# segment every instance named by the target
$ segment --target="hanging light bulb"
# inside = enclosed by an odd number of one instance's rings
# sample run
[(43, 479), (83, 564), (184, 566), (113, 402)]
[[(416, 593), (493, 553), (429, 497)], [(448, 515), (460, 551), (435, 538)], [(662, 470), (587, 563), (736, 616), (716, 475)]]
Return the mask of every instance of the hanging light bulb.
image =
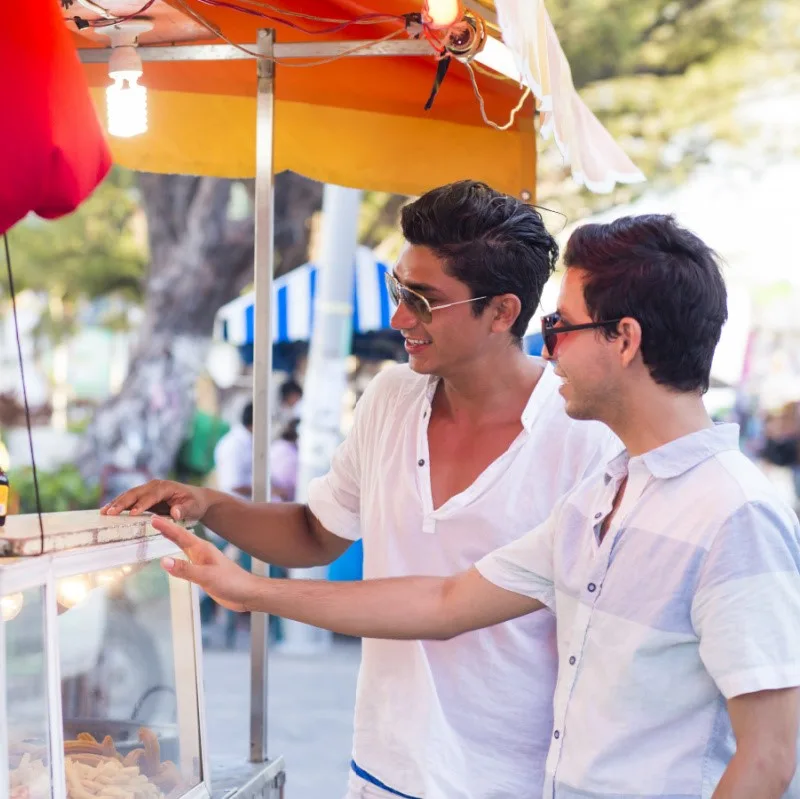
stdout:
[(88, 580), (82, 576), (61, 579), (57, 586), (57, 601), (63, 607), (69, 609), (81, 603), (88, 595), (90, 591), (90, 585)]
[(0, 599), (0, 611), (3, 621), (8, 622), (16, 618), (23, 606), (23, 593), (15, 593), (4, 596)]
[(460, 19), (462, 15), (460, 0), (426, 0), (423, 12), (423, 20), (432, 27), (445, 28), (450, 26)]
[(108, 131), (110, 135), (120, 137), (131, 137), (145, 133), (147, 129), (147, 101), (146, 88), (136, 83), (142, 73), (132, 72), (119, 72), (111, 76), (115, 82), (107, 88), (106, 93), (108, 124)]
[(97, 29), (98, 33), (107, 36), (111, 39), (112, 52), (109, 61), (109, 75), (114, 82), (106, 90), (108, 129), (109, 135), (127, 138), (143, 134), (147, 131), (147, 88), (138, 83), (143, 73), (142, 62), (137, 50), (138, 36), (152, 28), (152, 24), (145, 20), (124, 20), (112, 26)]

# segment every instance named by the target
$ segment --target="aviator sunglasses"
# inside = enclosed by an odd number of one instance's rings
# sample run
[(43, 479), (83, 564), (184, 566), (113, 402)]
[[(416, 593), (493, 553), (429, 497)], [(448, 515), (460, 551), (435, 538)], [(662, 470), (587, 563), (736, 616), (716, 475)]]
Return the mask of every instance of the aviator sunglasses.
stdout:
[(391, 274), (391, 273), (385, 272), (385, 279), (389, 294), (394, 304), (398, 305), (402, 302), (421, 323), (431, 323), (433, 311), (469, 303), (488, 298), (485, 296), (477, 297), (465, 300), (433, 306), (429, 302), (425, 297), (404, 286)]

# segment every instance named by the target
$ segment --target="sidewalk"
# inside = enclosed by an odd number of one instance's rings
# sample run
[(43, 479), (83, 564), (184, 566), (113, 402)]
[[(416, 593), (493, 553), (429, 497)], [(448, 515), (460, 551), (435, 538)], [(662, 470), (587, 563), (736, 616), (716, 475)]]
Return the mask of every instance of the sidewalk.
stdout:
[[(354, 698), (361, 643), (348, 639), (336, 639), (331, 652), (318, 658), (302, 658), (270, 653), (269, 691), (268, 750), (271, 756), (284, 755), (286, 762), (286, 799), (339, 799), (344, 795), (350, 755)], [(206, 723), (211, 761), (246, 760), (249, 752), (249, 699), (250, 677), (249, 644), (242, 635), (236, 651), (206, 650), (203, 663), (206, 703)]]

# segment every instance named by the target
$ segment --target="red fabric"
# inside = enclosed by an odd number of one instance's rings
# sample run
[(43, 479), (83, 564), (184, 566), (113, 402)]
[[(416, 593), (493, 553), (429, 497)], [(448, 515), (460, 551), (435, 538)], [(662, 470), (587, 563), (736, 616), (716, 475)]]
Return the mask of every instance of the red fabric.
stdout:
[(46, 218), (55, 218), (73, 211), (105, 177), (111, 165), (111, 155), (89, 94), (86, 79), (69, 33), (66, 29), (58, 0), (25, 0), (4, 5), (0, 30), (0, 233), (4, 232), (30, 211)]

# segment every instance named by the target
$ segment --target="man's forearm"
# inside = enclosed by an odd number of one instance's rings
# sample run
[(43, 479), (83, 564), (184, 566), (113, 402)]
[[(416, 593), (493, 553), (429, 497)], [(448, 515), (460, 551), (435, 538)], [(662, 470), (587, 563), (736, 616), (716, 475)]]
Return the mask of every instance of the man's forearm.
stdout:
[(208, 510), (201, 520), (203, 524), (228, 541), (259, 560), (287, 568), (300, 568), (327, 564), (341, 553), (326, 548), (325, 541), (320, 534), (318, 523), (305, 505), (294, 503), (253, 503), (235, 498), (226, 493), (209, 489), (203, 489), (208, 505)]
[(253, 577), (249, 595), (243, 602), (250, 610), (266, 612), (351, 636), (398, 639), (447, 639), (468, 631), (491, 626), (542, 608), (537, 600), (502, 589), (485, 580), (475, 568), (451, 577), (409, 577), (368, 580), (344, 583), (302, 580), (273, 580)]
[(794, 771), (794, 761), (791, 754), (782, 759), (771, 752), (755, 753), (739, 750), (732, 758), (713, 794), (712, 799), (776, 799), (783, 797), (791, 781)]
[(443, 639), (456, 634), (455, 619), (447, 619), (446, 596), (447, 579), (438, 577), (410, 577), (402, 578), (345, 582), (262, 579), (254, 580), (254, 592), (251, 600), (246, 602), (249, 610), (265, 612), (354, 637), (403, 639)]

